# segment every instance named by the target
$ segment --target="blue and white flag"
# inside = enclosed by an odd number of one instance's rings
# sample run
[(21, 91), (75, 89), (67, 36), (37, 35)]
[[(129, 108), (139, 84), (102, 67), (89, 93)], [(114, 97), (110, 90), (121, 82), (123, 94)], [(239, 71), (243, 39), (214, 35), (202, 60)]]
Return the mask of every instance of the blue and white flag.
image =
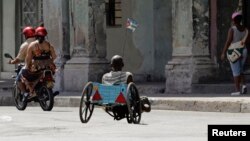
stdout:
[(126, 28), (127, 28), (133, 31), (133, 33), (138, 26), (138, 23), (133, 19), (129, 18), (127, 19)]

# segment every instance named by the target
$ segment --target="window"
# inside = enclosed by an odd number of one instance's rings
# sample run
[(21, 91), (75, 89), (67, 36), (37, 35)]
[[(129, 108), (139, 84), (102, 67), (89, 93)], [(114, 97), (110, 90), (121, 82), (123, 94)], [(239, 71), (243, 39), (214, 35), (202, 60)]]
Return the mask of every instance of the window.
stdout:
[(23, 28), (27, 26), (31, 26), (36, 27), (40, 25), (43, 21), (43, 0), (18, 0), (17, 3), (17, 13), (18, 17), (17, 18), (18, 22), (16, 38), (17, 38), (17, 46), (19, 47), (22, 42), (24, 41), (24, 37), (21, 33)]
[(37, 26), (38, 20), (38, 5), (37, 1), (31, 0), (22, 0), (21, 7), (21, 14), (22, 12), (21, 19), (21, 25), (22, 27), (29, 26)]
[(122, 26), (122, 15), (121, 4), (121, 0), (105, 0), (106, 4), (106, 16), (107, 26), (113, 26), (111, 27), (118, 26)]
[(20, 46), (24, 40), (25, 40), (23, 35), (20, 33), (22, 33), (22, 29), (27, 26), (31, 26), (36, 27), (40, 25), (43, 21), (42, 17), (43, 4), (43, 0), (17, 0), (16, 3), (16, 22), (17, 20), (16, 27), (16, 53), (17, 55)]

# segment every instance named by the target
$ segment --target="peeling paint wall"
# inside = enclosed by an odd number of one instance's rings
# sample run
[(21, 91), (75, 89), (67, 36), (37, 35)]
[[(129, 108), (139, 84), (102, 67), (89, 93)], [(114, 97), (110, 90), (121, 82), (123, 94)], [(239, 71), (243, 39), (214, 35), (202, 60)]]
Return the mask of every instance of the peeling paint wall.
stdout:
[(90, 51), (90, 56), (96, 57), (99, 58), (105, 58), (106, 56), (106, 25), (104, 20), (105, 18), (105, 1), (103, 0), (90, 0), (89, 5), (89, 20), (90, 22), (88, 27), (89, 31), (89, 46), (91, 50)]
[(172, 10), (173, 15), (172, 19), (173, 25), (172, 23), (173, 35), (173, 48), (175, 48), (173, 51), (173, 56), (190, 56), (192, 55), (193, 39), (193, 34), (194, 36), (193, 29), (193, 21), (192, 16), (193, 18), (192, 11), (192, 1), (188, 0), (172, 0)]
[[(87, 39), (86, 35), (88, 35), (88, 0), (70, 0), (69, 8), (70, 12), (70, 52), (71, 56), (73, 54), (76, 56), (88, 56), (86, 50), (86, 46), (84, 45), (88, 42)], [(82, 8), (82, 7), (86, 7), (87, 8)]]
[(48, 1), (44, 2), (44, 24), (48, 32), (48, 36), (47, 37), (49, 42), (53, 45), (56, 50), (56, 52), (58, 55), (58, 56), (62, 55), (62, 39), (63, 34), (62, 29), (62, 5), (61, 0), (54, 0), (52, 1)]
[(205, 55), (209, 56), (209, 17), (209, 4), (208, 0), (193, 0), (193, 22), (194, 34), (194, 38), (193, 45), (194, 43), (193, 54), (195, 56)]
[[(109, 61), (111, 57), (116, 54), (124, 55), (125, 67), (124, 69), (133, 73), (136, 81), (160, 81), (165, 80), (164, 68), (167, 61), (171, 58), (172, 50), (172, 35), (171, 24), (172, 26), (171, 17), (171, 2), (164, 0), (127, 0), (122, 2), (122, 16), (124, 24), (122, 28), (117, 28), (107, 27), (107, 58)], [(135, 19), (139, 24), (139, 26), (133, 34), (131, 31), (126, 31), (125, 26), (126, 20), (131, 17)]]

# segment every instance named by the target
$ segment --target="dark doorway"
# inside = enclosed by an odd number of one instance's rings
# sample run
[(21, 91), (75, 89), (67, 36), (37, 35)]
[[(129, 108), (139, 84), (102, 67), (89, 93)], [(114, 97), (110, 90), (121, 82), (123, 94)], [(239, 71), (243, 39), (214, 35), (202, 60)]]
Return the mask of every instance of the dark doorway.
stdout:
[(217, 78), (219, 82), (224, 83), (229, 83), (233, 82), (233, 79), (231, 70), (230, 65), (228, 60), (226, 58), (223, 62), (220, 58), (221, 54), (225, 44), (227, 37), (228, 31), (232, 25), (231, 14), (237, 9), (238, 5), (238, 0), (218, 0), (212, 2), (216, 3), (217, 13), (215, 14), (214, 15), (217, 21), (216, 25), (217, 31), (210, 31), (214, 33), (212, 34), (217, 34), (216, 46), (216, 50), (217, 62), (219, 67), (218, 70), (218, 74)]
[(250, 1), (248, 0), (244, 0), (243, 5), (243, 9), (244, 19), (244, 23), (248, 28), (249, 30), (250, 26)]
[[(248, 0), (243, 0), (243, 10), (244, 22), (245, 26), (249, 29), (247, 30), (250, 31), (250, 1)], [(249, 43), (250, 39), (248, 37), (248, 43), (247, 41), (246, 46), (248, 50), (248, 58), (246, 64), (246, 74), (250, 75), (250, 41)]]

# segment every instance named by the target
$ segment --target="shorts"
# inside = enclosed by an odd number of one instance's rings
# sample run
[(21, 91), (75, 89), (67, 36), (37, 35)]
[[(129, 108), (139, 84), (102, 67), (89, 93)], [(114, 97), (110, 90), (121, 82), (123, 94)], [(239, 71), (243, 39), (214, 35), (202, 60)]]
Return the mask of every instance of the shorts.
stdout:
[(240, 76), (244, 71), (244, 65), (246, 61), (247, 57), (247, 50), (245, 47), (242, 54), (242, 57), (240, 59), (233, 63), (229, 61), (230, 63), (231, 69), (234, 77)]
[(21, 81), (21, 77), (23, 72), (24, 67), (22, 67), (17, 75), (16, 79), (17, 83), (19, 81)]
[(36, 81), (39, 77), (40, 79), (40, 77), (42, 74), (42, 72), (30, 72), (29, 70), (25, 69), (23, 69), (22, 72), (22, 76), (28, 80), (30, 82)]

